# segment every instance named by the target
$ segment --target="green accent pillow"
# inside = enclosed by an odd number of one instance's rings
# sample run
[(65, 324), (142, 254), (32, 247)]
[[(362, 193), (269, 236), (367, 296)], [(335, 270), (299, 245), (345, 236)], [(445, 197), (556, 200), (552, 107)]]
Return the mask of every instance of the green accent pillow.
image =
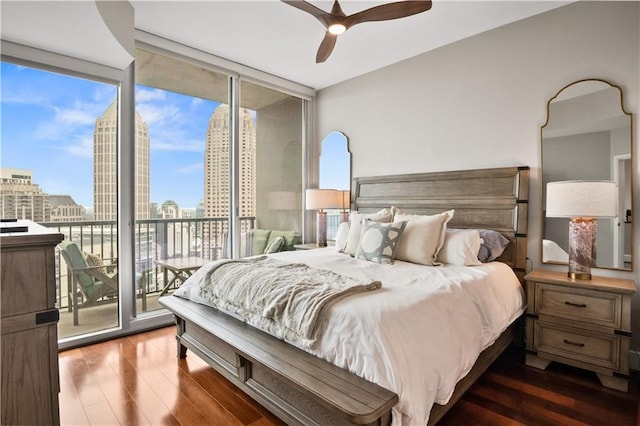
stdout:
[(278, 236), (270, 241), (264, 251), (264, 254), (268, 254), (280, 252), (283, 247), (285, 243), (285, 239), (282, 236)]
[(284, 240), (284, 244), (280, 251), (289, 251), (294, 250), (293, 246), (299, 242), (299, 234), (295, 231), (288, 231), (272, 230), (271, 233), (269, 242), (278, 237), (282, 237)]
[(268, 230), (258, 229), (252, 229), (250, 234), (251, 236), (251, 241), (252, 255), (263, 254), (267, 246), (272, 231)]

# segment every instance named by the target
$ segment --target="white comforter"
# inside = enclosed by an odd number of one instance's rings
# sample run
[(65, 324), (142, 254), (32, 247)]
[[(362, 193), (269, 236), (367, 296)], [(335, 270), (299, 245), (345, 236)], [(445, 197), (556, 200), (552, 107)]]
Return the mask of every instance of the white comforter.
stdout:
[[(399, 402), (393, 409), (393, 425), (423, 425), (427, 423), (433, 403), (446, 404), (453, 393), (455, 385), (472, 367), (481, 351), (492, 344), (514, 319), (523, 313), (525, 295), (513, 271), (507, 265), (497, 262), (472, 267), (456, 266), (430, 267), (399, 261), (389, 266), (355, 259), (330, 249), (278, 253), (272, 256), (285, 260), (304, 263), (362, 280), (380, 280), (383, 287), (379, 290), (345, 298), (331, 307), (324, 332), (315, 348), (306, 350), (398, 394)], [(198, 271), (184, 283), (179, 293), (187, 295), (200, 277)]]

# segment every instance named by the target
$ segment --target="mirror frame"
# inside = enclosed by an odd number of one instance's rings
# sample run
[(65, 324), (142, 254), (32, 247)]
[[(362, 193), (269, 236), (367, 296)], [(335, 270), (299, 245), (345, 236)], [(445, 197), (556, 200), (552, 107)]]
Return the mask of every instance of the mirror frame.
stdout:
[[(543, 141), (544, 131), (549, 123), (551, 104), (564, 91), (570, 87), (580, 83), (589, 82), (600, 82), (618, 90), (620, 103), (620, 108), (623, 114), (629, 116), (629, 149), (631, 173), (629, 185), (631, 196), (631, 203), (633, 207), (634, 183), (634, 135), (633, 114), (627, 111), (624, 106), (624, 94), (621, 87), (603, 79), (595, 78), (586, 78), (569, 83), (563, 87), (547, 102), (546, 111), (546, 121), (540, 128), (540, 176), (541, 188), (540, 197), (541, 227), (540, 250), (540, 264), (568, 265), (567, 263), (555, 261), (544, 261), (543, 250), (543, 241), (545, 237), (546, 226), (546, 219), (544, 206), (545, 202), (546, 190), (544, 183), (544, 156)], [(633, 240), (634, 236), (632, 219), (630, 226), (630, 234), (632, 239), (631, 250), (631, 263), (630, 268), (623, 268), (612, 266), (603, 266), (595, 264), (591, 268), (600, 269), (630, 271), (634, 271), (634, 247)]]

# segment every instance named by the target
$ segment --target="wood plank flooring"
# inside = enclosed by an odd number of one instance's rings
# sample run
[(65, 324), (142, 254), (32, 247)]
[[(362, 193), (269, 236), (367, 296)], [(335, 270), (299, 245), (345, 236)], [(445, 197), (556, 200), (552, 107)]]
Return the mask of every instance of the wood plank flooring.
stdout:
[[(66, 425), (243, 425), (259, 426), (284, 424), (190, 352), (185, 360), (176, 359), (175, 327), (169, 327), (60, 353), (60, 402), (61, 424)], [(442, 420), (439, 425), (613, 425), (618, 426), (637, 425), (640, 402), (637, 391), (627, 394), (603, 388), (592, 373), (552, 364), (545, 372), (524, 366), (521, 352), (513, 349), (502, 355)]]

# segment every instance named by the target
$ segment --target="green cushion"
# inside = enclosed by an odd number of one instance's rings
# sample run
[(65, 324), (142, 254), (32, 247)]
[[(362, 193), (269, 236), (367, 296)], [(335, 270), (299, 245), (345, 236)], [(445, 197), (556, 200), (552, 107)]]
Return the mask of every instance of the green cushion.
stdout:
[(251, 240), (252, 254), (254, 255), (259, 254), (263, 254), (268, 244), (271, 232), (273, 232), (269, 230), (257, 229), (252, 229), (250, 234), (251, 236)]
[(278, 236), (278, 237), (271, 239), (266, 248), (265, 249), (264, 254), (268, 254), (280, 252), (283, 247), (285, 243), (285, 241), (283, 237), (282, 236)]
[(276, 237), (283, 237), (284, 241), (284, 244), (280, 251), (289, 251), (294, 250), (293, 246), (299, 242), (299, 234), (295, 231), (286, 231), (272, 230), (270, 235), (269, 242), (273, 241)]
[(60, 245), (60, 247), (66, 254), (65, 260), (69, 262), (70, 269), (75, 270), (81, 286), (86, 290), (95, 285), (95, 280), (87, 274), (80, 270), (88, 266), (84, 257), (77, 244), (77, 243), (65, 240)]

